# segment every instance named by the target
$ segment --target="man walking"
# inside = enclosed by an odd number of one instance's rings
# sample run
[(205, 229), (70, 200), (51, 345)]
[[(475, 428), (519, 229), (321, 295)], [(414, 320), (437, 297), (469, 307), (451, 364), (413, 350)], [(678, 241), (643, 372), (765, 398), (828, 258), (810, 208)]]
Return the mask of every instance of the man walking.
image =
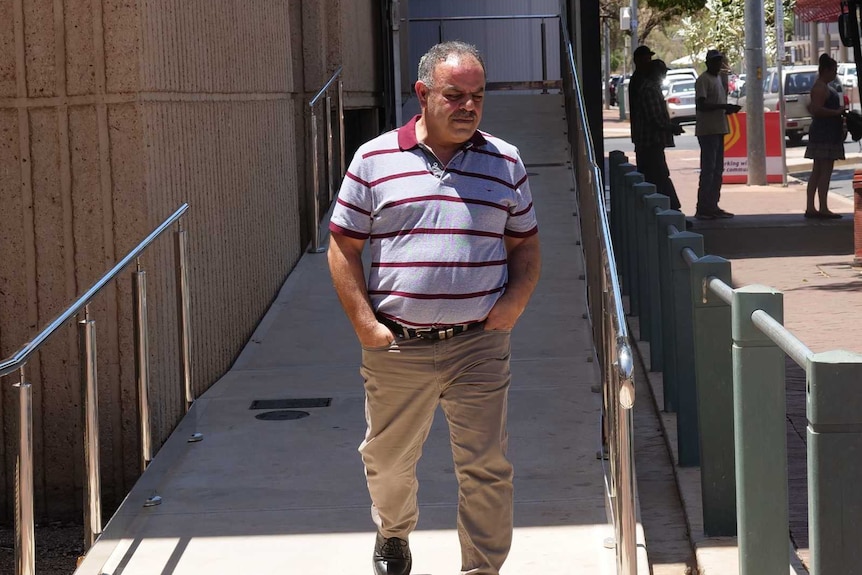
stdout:
[[(349, 166), (330, 222), (331, 239), (328, 256), (333, 284), (362, 346), (361, 373), (365, 381), (367, 431), (360, 448), (372, 503), (372, 516), (378, 531), (372, 558), (375, 575), (409, 575), (412, 563), (408, 540), (418, 521), (416, 466), (438, 403), (446, 416), (459, 488), (457, 523), (463, 575), (497, 575), (509, 552), (513, 529), (513, 469), (507, 457), (506, 415), (509, 380), (510, 333), (527, 304), (540, 275), (540, 251), (535, 214), (523, 162), (514, 146), (477, 130), (481, 118), (485, 86), (485, 68), (477, 48), (457, 41), (434, 45), (421, 59), (415, 89), (422, 112), (402, 127), (378, 137), (360, 147)], [(361, 257), (365, 242), (370, 242), (370, 270), (366, 278)]]
[(727, 104), (727, 89), (720, 77), (724, 56), (717, 50), (709, 49), (706, 56), (707, 71), (697, 78), (695, 85), (696, 99), (696, 134), (701, 149), (700, 160), (700, 174), (695, 218), (701, 220), (712, 220), (718, 218), (731, 218), (735, 215), (720, 208), (719, 203), (724, 165), (724, 136), (730, 131), (726, 115), (736, 113), (740, 110), (740, 106)]
[[(650, 48), (645, 45), (641, 45), (636, 48), (633, 53), (633, 58), (634, 70), (629, 81), (628, 94), (628, 104), (630, 116), (630, 125), (633, 143), (634, 141), (634, 135), (638, 122), (638, 111), (634, 102), (640, 101), (640, 91), (646, 78), (649, 74), (651, 60), (654, 53)], [(622, 85), (626, 84), (623, 78)]]

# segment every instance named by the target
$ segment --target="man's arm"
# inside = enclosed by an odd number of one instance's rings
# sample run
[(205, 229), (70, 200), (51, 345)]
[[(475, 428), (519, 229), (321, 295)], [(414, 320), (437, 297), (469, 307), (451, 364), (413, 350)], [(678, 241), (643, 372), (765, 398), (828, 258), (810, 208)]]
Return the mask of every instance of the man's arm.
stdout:
[(368, 295), (361, 257), (365, 242), (364, 240), (352, 238), (332, 232), (328, 252), (328, 261), (334, 288), (361, 344), (366, 347), (383, 347), (395, 340), (390, 330), (376, 320)]
[(541, 255), (538, 234), (534, 234), (525, 238), (517, 238), (506, 236), (505, 241), (507, 253), (508, 281), (507, 287), (504, 293), (498, 300), (486, 318), (485, 330), (511, 330), (525, 309), (539, 278), (541, 266)]

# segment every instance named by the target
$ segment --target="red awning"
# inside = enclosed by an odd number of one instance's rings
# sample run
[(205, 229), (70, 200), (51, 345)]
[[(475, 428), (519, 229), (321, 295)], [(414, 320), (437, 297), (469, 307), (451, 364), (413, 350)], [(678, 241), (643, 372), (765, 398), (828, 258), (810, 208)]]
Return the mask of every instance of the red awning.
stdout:
[(810, 22), (814, 21), (819, 22), (836, 22), (841, 12), (840, 0), (797, 0), (794, 12), (804, 21)]

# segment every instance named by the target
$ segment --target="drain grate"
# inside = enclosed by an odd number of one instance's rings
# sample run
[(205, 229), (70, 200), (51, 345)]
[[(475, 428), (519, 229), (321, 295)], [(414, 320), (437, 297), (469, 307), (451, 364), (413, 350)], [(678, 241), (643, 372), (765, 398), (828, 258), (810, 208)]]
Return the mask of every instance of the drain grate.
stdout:
[(308, 412), (295, 410), (280, 410), (276, 411), (270, 411), (258, 414), (254, 417), (257, 419), (267, 421), (276, 421), (295, 420), (304, 418), (310, 415)]
[(251, 410), (256, 410), (301, 409), (327, 407), (331, 405), (332, 398), (292, 398), (288, 399), (273, 399), (253, 400), (249, 408)]

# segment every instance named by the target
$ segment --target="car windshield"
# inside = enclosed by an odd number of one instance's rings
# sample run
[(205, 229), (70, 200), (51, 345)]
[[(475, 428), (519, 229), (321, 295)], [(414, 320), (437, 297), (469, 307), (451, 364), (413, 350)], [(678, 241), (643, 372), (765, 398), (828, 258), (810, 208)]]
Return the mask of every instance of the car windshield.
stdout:
[(670, 90), (671, 93), (677, 93), (695, 91), (695, 82), (679, 82), (671, 85)]

